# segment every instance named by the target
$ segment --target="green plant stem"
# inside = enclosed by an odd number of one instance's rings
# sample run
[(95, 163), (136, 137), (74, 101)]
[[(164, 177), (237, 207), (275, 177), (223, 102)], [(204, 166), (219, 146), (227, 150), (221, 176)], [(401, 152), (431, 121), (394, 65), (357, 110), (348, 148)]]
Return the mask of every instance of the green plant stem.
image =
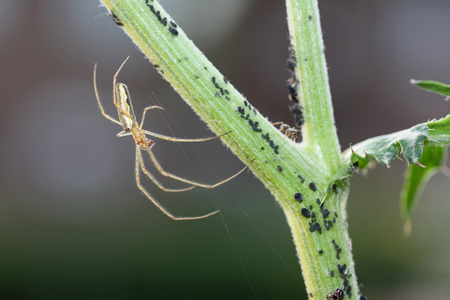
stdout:
[[(305, 107), (305, 143), (298, 144), (285, 137), (242, 96), (207, 59), (178, 26), (171, 24), (172, 20), (156, 0), (102, 0), (117, 22), (165, 78), (216, 134), (229, 133), (221, 138), (244, 163), (249, 164), (252, 171), (273, 194), (285, 213), (293, 235), (310, 299), (325, 299), (326, 294), (333, 291), (338, 287), (344, 289), (346, 280), (352, 289), (345, 299), (357, 299), (358, 288), (347, 234), (345, 208), (349, 187), (342, 183), (333, 190), (329, 190), (330, 179), (341, 164), (338, 141), (335, 130), (327, 79), (317, 7), (316, 3), (308, 8), (315, 21), (308, 35), (296, 37), (294, 47), (300, 59), (302, 51), (310, 51), (306, 64), (299, 63), (298, 75), (301, 80), (301, 92)], [(303, 9), (300, 1), (288, 1), (288, 15), (293, 19)], [(290, 20), (290, 27), (297, 27), (296, 21)], [(318, 44), (318, 49), (312, 50), (308, 48)]]
[(318, 160), (323, 161), (324, 166), (330, 169), (328, 173), (335, 173), (341, 165), (340, 152), (340, 147), (335, 126), (329, 86), (327, 69), (326, 65), (318, 5), (317, 0), (286, 0), (288, 26), (291, 43), (297, 63), (295, 70), (295, 75), (300, 80), (299, 89), (299, 95), (301, 103), (304, 108), (305, 123), (302, 127), (302, 131), (305, 147), (314, 149)]

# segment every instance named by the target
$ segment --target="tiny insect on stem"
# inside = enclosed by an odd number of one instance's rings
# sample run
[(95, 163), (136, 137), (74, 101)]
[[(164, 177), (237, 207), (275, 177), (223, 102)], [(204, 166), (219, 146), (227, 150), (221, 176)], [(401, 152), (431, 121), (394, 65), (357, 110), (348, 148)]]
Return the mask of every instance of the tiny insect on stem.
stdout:
[(271, 124), (274, 126), (280, 126), (279, 129), (280, 132), (285, 134), (285, 136), (289, 138), (293, 141), (297, 141), (300, 136), (301, 131), (299, 129), (288, 126), (290, 125), (285, 124), (282, 122), (276, 122)]

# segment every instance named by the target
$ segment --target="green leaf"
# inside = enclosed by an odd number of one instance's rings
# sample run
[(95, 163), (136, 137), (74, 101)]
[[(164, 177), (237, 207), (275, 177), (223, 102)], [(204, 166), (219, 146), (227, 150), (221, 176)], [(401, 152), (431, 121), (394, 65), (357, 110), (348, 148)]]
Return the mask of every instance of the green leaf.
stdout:
[(416, 80), (412, 79), (410, 84), (413, 84), (423, 89), (448, 97), (450, 97), (450, 85), (448, 85), (438, 82), (434, 81), (422, 80)]
[(364, 171), (376, 162), (389, 166), (390, 162), (401, 153), (409, 164), (406, 171), (405, 180), (401, 196), (401, 210), (404, 221), (404, 233), (409, 234), (411, 230), (411, 218), (412, 212), (425, 186), (431, 177), (445, 164), (447, 149), (450, 144), (450, 114), (446, 117), (441, 119), (419, 124), (408, 129), (386, 135), (376, 137), (366, 140), (351, 147), (343, 153), (343, 157), (345, 168), (341, 172), (329, 185), (328, 191), (337, 182), (345, 181), (356, 169)]
[(426, 167), (421, 167), (417, 165), (408, 165), (405, 175), (405, 180), (401, 194), (401, 210), (404, 221), (404, 230), (405, 234), (409, 235), (411, 228), (411, 218), (412, 212), (425, 186), (429, 180), (445, 163), (447, 150), (447, 146), (441, 145), (432, 142), (425, 145), (423, 153), (418, 162)]
[(416, 125), (408, 129), (389, 134), (371, 138), (352, 146), (342, 153), (345, 171), (344, 169), (340, 177), (342, 179), (351, 175), (351, 172), (347, 172), (349, 167), (353, 170), (356, 166), (359, 170), (364, 170), (371, 166), (373, 161), (387, 165), (388, 167), (392, 160), (399, 156), (402, 153), (407, 162), (414, 165), (421, 164), (419, 160), (422, 154), (425, 139), (438, 143), (442, 146), (446, 145), (450, 145), (450, 115), (445, 116), (447, 117), (438, 120), (434, 120)]
[(443, 144), (450, 145), (450, 115), (447, 115), (446, 117), (439, 120), (434, 120), (427, 123), (429, 130), (429, 138)]
[(359, 169), (363, 169), (367, 167), (372, 160), (386, 165), (389, 167), (390, 162), (400, 154), (400, 151), (409, 164), (417, 164), (423, 150), (423, 143), (428, 135), (428, 127), (426, 123), (422, 123), (405, 130), (368, 139), (351, 147), (344, 152), (343, 155), (345, 165), (349, 166), (357, 164)]

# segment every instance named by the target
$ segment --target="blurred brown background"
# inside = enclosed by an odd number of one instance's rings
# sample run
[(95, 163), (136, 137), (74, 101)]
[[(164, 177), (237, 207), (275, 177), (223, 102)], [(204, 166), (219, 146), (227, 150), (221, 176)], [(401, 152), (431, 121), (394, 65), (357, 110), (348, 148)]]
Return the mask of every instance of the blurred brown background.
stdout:
[[(119, 127), (101, 116), (94, 97), (92, 79), (93, 64), (97, 61), (99, 90), (107, 110), (115, 115), (112, 103), (112, 76), (127, 55), (132, 57), (119, 77), (130, 86), (136, 112), (151, 104), (161, 104), (167, 111), (151, 113), (145, 127), (157, 132), (191, 138), (212, 135), (206, 127), (157, 73), (99, 5), (99, 1), (31, 1), (1, 0), (0, 5), (0, 104), (0, 295), (8, 299), (307, 299), (289, 230), (282, 213), (267, 190), (249, 172), (214, 190), (197, 189), (181, 194), (161, 192), (149, 184), (152, 194), (178, 215), (203, 214), (219, 208), (223, 214), (199, 221), (177, 222), (170, 220), (140, 194), (134, 182), (134, 144), (130, 138), (116, 138)], [(319, 1), (337, 126), (342, 148), (372, 136), (396, 131), (450, 113), (449, 105), (439, 96), (421, 91), (408, 83), (411, 78), (436, 80), (450, 83), (450, 4), (449, 0), (411, 1)], [(355, 175), (348, 205), (349, 221), (357, 272), (364, 294), (371, 299), (447, 299), (450, 292), (449, 179), (441, 174), (434, 177), (426, 189), (414, 217), (412, 237), (404, 238), (398, 205), (404, 163), (397, 161), (389, 170), (379, 165), (366, 179)], [(288, 74), (285, 65), (288, 43), (284, 1), (262, 0), (167, 0), (162, 3), (177, 22), (214, 63), (249, 100), (257, 108), (271, 120), (292, 123), (285, 84)], [(236, 172), (243, 165), (216, 140), (205, 144), (186, 145), (158, 142), (155, 151), (166, 170), (192, 179), (212, 183)], [(167, 180), (166, 185), (183, 186)]]

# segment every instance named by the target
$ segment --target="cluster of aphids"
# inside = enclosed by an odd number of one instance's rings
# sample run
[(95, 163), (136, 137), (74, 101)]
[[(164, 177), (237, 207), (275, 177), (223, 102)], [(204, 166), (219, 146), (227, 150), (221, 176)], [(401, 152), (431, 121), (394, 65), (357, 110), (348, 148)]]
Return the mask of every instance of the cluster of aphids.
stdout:
[[(269, 145), (273, 150), (275, 154), (279, 155), (279, 145), (275, 144), (274, 140), (272, 140), (269, 134), (270, 133), (264, 133), (260, 127), (259, 129), (259, 122), (253, 119), (251, 115), (252, 111), (254, 116), (258, 115), (256, 109), (251, 106), (245, 99), (244, 102), (244, 107), (238, 106), (236, 110), (244, 120), (247, 120), (253, 131), (261, 134), (261, 137), (265, 140), (266, 140)], [(279, 166), (278, 169), (281, 173), (282, 167)], [(261, 146), (261, 150), (264, 150), (266, 148), (262, 147)], [(249, 111), (249, 113), (246, 112)]]
[[(230, 100), (229, 96), (229, 91), (220, 86), (216, 79), (216, 77), (213, 77), (211, 78), (212, 82), (217, 90), (219, 91), (215, 93), (216, 98), (217, 97), (221, 96), (219, 95), (226, 96), (224, 97), (228, 100)], [(227, 82), (226, 78), (225, 77), (224, 80), (226, 84)], [(220, 95), (219, 93), (220, 91)]]
[(293, 113), (295, 125), (294, 128), (299, 130), (296, 137), (297, 142), (301, 141), (301, 140), (300, 129), (304, 122), (302, 107), (301, 108), (300, 99), (298, 93), (299, 81), (295, 74), (295, 69), (297, 65), (297, 61), (294, 50), (291, 46), (289, 49), (289, 57), (287, 61), (287, 66), (289, 73), (290, 71), (290, 76), (287, 82), (290, 103), (289, 108), (292, 113)]
[[(310, 232), (315, 232), (322, 233), (322, 227), (318, 220), (320, 215), (313, 211), (313, 206), (311, 205), (308, 207), (302, 207), (301, 214), (306, 218), (310, 218), (309, 227)], [(329, 231), (335, 223), (338, 216), (336, 212), (334, 212), (334, 217), (328, 209), (324, 207), (324, 205), (321, 200), (317, 197), (316, 202), (320, 208), (320, 212), (322, 217), (324, 228)], [(297, 191), (294, 195), (294, 199), (299, 202), (303, 202), (303, 195)], [(318, 191), (315, 183), (311, 182), (310, 181), (309, 188), (314, 192)], [(300, 175), (296, 176), (301, 180), (301, 184), (305, 182), (305, 179)], [(320, 251), (321, 255), (323, 252), (321, 249)], [(336, 257), (339, 259), (339, 255)]]
[[(338, 216), (337, 212), (333, 212), (327, 209), (324, 202), (317, 198), (316, 203), (320, 209), (320, 213), (315, 210), (313, 205), (302, 207), (300, 212), (303, 217), (308, 219), (309, 231), (312, 233), (322, 234), (326, 230), (330, 230), (334, 225), (337, 222)], [(346, 294), (350, 299), (353, 293), (351, 284), (350, 283), (350, 279), (352, 275), (346, 264), (336, 263), (336, 271), (331, 269), (330, 274), (331, 277), (339, 276), (343, 280), (342, 287), (327, 295), (327, 299), (333, 300), (335, 299), (339, 300), (344, 298)], [(341, 255), (343, 250), (336, 240), (332, 238), (331, 242), (334, 248), (336, 260), (339, 261), (342, 259)], [(295, 192), (293, 197), (297, 202), (304, 203), (304, 196), (299, 192)], [(310, 182), (308, 186), (311, 191), (315, 193), (318, 189), (314, 182)], [(338, 194), (338, 189), (337, 184), (332, 184), (331, 193)], [(298, 177), (303, 184), (306, 180), (300, 174)], [(319, 255), (323, 255), (325, 251), (321, 249), (318, 251)], [(360, 300), (368, 300), (363, 295)]]
[(346, 264), (340, 265), (341, 264), (337, 264), (337, 267), (339, 272), (339, 276), (344, 280), (343, 283), (343, 287), (342, 289), (345, 293), (347, 295), (350, 297), (352, 297), (352, 287), (349, 280), (352, 275), (349, 271)]
[(114, 23), (119, 26), (123, 26), (123, 24), (116, 14), (112, 11), (110, 11), (110, 14), (113, 19)]
[[(344, 278), (344, 285), (343, 289), (337, 288), (332, 292), (327, 294), (326, 297), (329, 300), (343, 300), (345, 295), (348, 295), (348, 297), (352, 297), (352, 290), (348, 280), (347, 277), (349, 277), (347, 266), (345, 265), (342, 266), (338, 264), (338, 269), (341, 277)], [(362, 297), (359, 299), (365, 300), (363, 299), (367, 300), (368, 299), (364, 296), (360, 296)]]
[(152, 4), (149, 4), (149, 2), (153, 2), (153, 0), (145, 0), (146, 5), (150, 8), (151, 12), (156, 16), (158, 20), (164, 27), (168, 25), (169, 23), (169, 25), (168, 29), (171, 34), (176, 36), (178, 35), (177, 24), (172, 21), (169, 22), (166, 17), (162, 17), (160, 11), (157, 11)]

